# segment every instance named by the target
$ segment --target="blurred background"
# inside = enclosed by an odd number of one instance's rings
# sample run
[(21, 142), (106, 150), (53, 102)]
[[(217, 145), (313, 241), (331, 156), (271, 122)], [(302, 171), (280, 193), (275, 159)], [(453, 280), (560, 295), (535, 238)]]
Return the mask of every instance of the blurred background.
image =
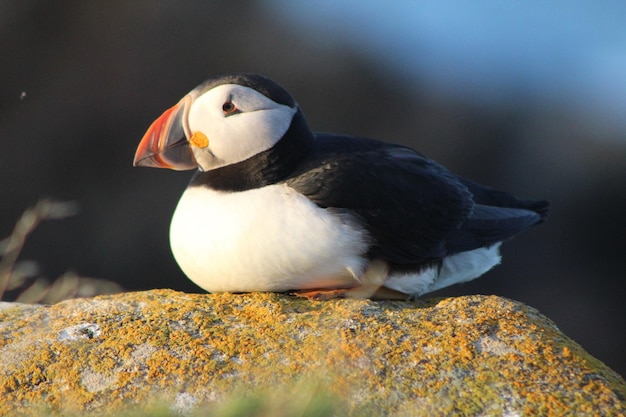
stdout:
[(36, 261), (29, 273), (52, 280), (67, 273), (113, 281), (128, 291), (162, 287), (201, 292), (181, 274), (168, 249), (168, 230), (171, 214), (192, 173), (131, 167), (137, 143), (153, 120), (211, 74), (236, 71), (259, 72), (278, 81), (294, 94), (313, 129), (368, 136), (412, 146), (460, 174), (527, 198), (548, 198), (552, 204), (549, 221), (503, 246), (504, 263), (478, 280), (438, 292), (434, 295), (497, 294), (527, 303), (554, 320), (562, 331), (621, 374), (626, 375), (625, 291), (626, 174), (626, 3), (619, 1), (527, 1), (523, 2), (405, 1), (153, 1), (109, 2), (2, 0), (0, 12), (0, 238), (9, 235), (22, 212), (43, 197), (75, 202), (79, 210), (76, 216), (43, 222), (29, 235), (18, 261)]

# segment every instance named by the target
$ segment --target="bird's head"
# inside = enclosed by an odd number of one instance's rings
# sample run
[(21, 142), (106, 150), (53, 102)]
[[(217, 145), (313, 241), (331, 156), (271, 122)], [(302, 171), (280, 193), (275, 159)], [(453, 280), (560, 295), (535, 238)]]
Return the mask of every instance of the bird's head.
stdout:
[(271, 148), (279, 141), (288, 130), (294, 116), (298, 111), (297, 105), (289, 93), (276, 83), (262, 76), (253, 74), (233, 74), (211, 78), (194, 89), (152, 123), (139, 144), (134, 159), (134, 166), (166, 168), (177, 170), (187, 170), (196, 168), (205, 171), (240, 162)]

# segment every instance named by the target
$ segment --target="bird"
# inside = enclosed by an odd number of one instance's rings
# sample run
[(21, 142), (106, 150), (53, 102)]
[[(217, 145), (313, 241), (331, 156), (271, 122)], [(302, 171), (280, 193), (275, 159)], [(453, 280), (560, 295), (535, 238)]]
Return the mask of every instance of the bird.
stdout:
[(229, 73), (210, 77), (155, 120), (138, 144), (133, 166), (188, 170), (196, 170), (175, 209), (170, 226), (170, 247), (176, 261), (187, 277), (209, 293), (286, 292), (313, 299), (355, 298), (412, 299), (451, 285), (475, 279), (501, 263), (500, 244), (546, 219), (549, 203), (544, 200), (523, 200), (453, 173), (440, 164), (409, 147), (378, 140), (342, 134), (312, 132), (299, 105), (285, 88), (265, 76), (252, 73)]

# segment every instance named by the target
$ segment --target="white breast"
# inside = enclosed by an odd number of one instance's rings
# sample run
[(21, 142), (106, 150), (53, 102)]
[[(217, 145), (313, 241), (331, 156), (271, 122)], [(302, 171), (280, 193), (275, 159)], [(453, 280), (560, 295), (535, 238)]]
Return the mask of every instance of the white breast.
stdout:
[(283, 291), (293, 289), (351, 286), (364, 271), (367, 261), (363, 257), (368, 247), (368, 237), (364, 231), (355, 226), (356, 222), (348, 215), (338, 215), (319, 208), (287, 185), (281, 184), (240, 192), (221, 192), (202, 187), (189, 187), (181, 198), (173, 217), (170, 230), (170, 241), (173, 254), (184, 273), (199, 286), (211, 292)]

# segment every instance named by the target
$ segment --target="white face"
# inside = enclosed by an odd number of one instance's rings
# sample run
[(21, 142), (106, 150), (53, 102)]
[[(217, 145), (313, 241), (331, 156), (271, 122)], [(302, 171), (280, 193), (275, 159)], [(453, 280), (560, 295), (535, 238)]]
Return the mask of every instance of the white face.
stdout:
[[(274, 146), (287, 131), (297, 109), (277, 103), (252, 88), (234, 84), (224, 84), (216, 87), (195, 98), (190, 107), (185, 128), (193, 154), (201, 170), (206, 171), (245, 160)], [(197, 132), (203, 133), (209, 143), (192, 140), (193, 135)]]

